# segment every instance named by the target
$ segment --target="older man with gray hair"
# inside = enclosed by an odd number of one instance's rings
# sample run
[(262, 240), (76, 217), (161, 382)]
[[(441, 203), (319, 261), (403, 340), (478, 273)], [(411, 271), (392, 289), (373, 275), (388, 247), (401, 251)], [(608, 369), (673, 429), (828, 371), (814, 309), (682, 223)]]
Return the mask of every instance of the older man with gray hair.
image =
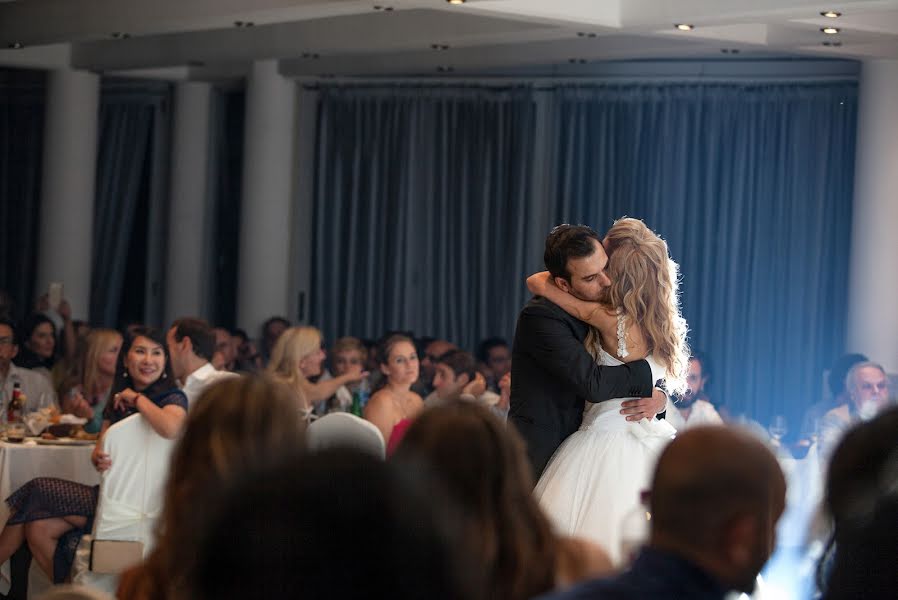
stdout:
[(821, 427), (821, 453), (828, 457), (848, 429), (857, 422), (870, 420), (888, 405), (890, 396), (889, 379), (883, 367), (878, 363), (866, 361), (855, 364), (846, 375), (845, 388), (850, 401), (825, 413)]

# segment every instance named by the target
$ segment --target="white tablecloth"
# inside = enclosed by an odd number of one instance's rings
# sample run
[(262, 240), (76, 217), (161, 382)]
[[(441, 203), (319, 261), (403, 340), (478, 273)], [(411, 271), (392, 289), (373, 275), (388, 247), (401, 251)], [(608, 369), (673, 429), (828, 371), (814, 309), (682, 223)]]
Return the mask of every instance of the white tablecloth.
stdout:
[[(56, 477), (88, 485), (96, 485), (100, 483), (100, 475), (93, 466), (90, 459), (94, 446), (64, 446), (12, 444), (0, 441), (0, 524), (5, 524), (9, 516), (9, 510), (5, 501), (8, 496), (30, 480), (36, 477)], [(9, 584), (8, 561), (0, 569), (0, 593), (7, 593)]]

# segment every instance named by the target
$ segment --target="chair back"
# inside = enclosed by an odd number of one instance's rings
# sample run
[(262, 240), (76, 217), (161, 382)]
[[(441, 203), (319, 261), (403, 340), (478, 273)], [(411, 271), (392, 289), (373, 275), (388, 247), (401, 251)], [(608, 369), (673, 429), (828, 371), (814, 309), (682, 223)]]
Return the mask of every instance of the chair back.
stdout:
[(349, 413), (336, 412), (328, 414), (311, 423), (307, 429), (307, 444), (312, 451), (334, 448), (351, 448), (360, 450), (381, 458), (385, 457), (385, 444), (380, 430), (373, 424), (359, 417)]
[(103, 474), (92, 535), (83, 537), (76, 552), (71, 581), (111, 593), (116, 591), (119, 576), (89, 571), (92, 540), (136, 541), (143, 543), (143, 557), (148, 555), (154, 543), (154, 527), (163, 505), (164, 488), (168, 477), (170, 457), (176, 441), (163, 438), (156, 432), (142, 415), (134, 414), (109, 427), (103, 438), (103, 449), (112, 459), (111, 467)]

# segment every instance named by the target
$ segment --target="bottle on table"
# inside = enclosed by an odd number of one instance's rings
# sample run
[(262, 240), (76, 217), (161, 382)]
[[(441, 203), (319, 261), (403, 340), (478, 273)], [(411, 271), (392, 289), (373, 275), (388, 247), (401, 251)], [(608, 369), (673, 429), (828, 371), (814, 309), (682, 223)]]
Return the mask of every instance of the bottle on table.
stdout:
[(357, 416), (362, 417), (364, 407), (367, 403), (370, 396), (370, 391), (367, 379), (362, 379), (357, 385), (352, 394), (352, 401), (350, 409), (351, 413)]

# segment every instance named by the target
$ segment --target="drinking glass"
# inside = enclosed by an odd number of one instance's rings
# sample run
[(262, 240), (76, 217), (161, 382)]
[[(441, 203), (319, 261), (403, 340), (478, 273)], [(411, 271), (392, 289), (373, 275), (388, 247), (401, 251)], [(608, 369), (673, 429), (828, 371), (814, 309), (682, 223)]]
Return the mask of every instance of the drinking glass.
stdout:
[(776, 446), (780, 445), (780, 440), (784, 437), (787, 432), (787, 425), (785, 417), (782, 415), (775, 415), (767, 429), (773, 439)]

